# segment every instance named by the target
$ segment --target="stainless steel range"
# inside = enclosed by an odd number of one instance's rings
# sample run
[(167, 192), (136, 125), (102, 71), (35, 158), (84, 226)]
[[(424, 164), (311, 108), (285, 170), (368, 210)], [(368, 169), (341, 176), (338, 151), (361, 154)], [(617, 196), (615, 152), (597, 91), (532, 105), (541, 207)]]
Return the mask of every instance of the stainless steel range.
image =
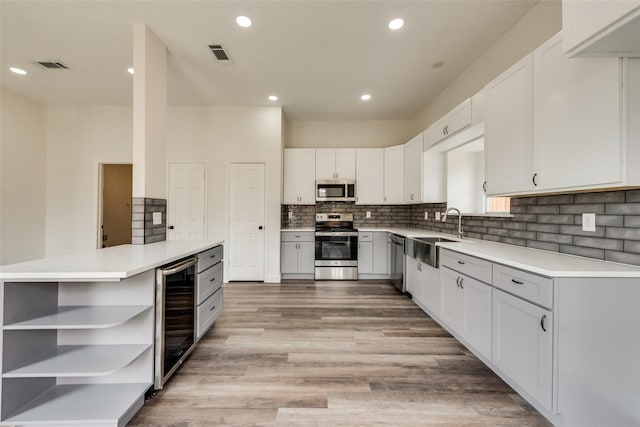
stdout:
[(357, 280), (358, 238), (357, 230), (353, 226), (353, 214), (329, 213), (316, 214), (315, 233), (315, 280)]

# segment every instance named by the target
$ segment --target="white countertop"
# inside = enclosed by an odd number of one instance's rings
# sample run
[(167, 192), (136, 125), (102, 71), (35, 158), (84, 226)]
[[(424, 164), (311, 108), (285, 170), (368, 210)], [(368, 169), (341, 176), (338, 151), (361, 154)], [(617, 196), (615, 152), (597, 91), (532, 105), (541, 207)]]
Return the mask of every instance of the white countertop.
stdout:
[(29, 280), (36, 281), (118, 281), (219, 245), (224, 242), (200, 241), (165, 241), (143, 245), (124, 245), (101, 249), (90, 250), (81, 253), (52, 257), (15, 264), (0, 266), (0, 279), (23, 281)]
[(611, 262), (531, 248), (473, 239), (466, 239), (460, 242), (441, 242), (437, 243), (440, 247), (505, 265), (550, 277), (621, 277), (640, 278), (640, 267), (631, 265)]
[[(550, 277), (621, 277), (640, 278), (640, 266), (617, 263), (572, 255), (507, 244), (474, 239), (465, 238), (459, 242), (437, 242), (440, 247), (508, 266)], [(358, 227), (358, 232), (389, 232), (406, 237), (440, 237), (454, 240), (458, 240), (456, 236), (450, 234), (428, 230), (412, 228), (380, 227), (364, 227)], [(300, 231), (313, 231), (310, 229), (294, 229)]]

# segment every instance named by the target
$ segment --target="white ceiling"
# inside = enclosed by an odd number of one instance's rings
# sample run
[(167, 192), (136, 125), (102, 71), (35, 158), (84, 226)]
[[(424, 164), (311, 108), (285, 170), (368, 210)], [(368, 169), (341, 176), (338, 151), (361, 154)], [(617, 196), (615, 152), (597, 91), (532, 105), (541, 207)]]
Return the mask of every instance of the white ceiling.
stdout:
[[(178, 105), (274, 105), (267, 100), (268, 94), (278, 94), (288, 120), (379, 120), (410, 119), (536, 4), (537, 0), (405, 1), (188, 1), (24, 1), (2, 0), (0, 4), (1, 68), (0, 79), (3, 86), (50, 105), (129, 105), (132, 101), (132, 78), (125, 70), (132, 65), (132, 21), (145, 22), (168, 46), (168, 103)], [(223, 44), (232, 60), (231, 64), (218, 64), (208, 49), (208, 44)], [(33, 62), (43, 60), (61, 60), (69, 70), (44, 70)], [(401, 30), (392, 33), (387, 27), (388, 20), (400, 16), (407, 22)], [(235, 17), (242, 14), (251, 17), (253, 25), (250, 29), (236, 26)], [(18, 66), (30, 72), (26, 77), (8, 72), (8, 66)], [(371, 93), (371, 102), (361, 102), (360, 94)], [(440, 61), (445, 65), (436, 69), (431, 65)]]

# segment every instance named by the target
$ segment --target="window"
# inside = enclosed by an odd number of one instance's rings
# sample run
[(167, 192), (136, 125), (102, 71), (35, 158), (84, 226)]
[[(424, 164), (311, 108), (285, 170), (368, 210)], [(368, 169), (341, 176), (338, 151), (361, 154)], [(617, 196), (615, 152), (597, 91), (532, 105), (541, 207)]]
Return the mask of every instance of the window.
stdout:
[(510, 197), (486, 197), (486, 212), (489, 213), (510, 213)]

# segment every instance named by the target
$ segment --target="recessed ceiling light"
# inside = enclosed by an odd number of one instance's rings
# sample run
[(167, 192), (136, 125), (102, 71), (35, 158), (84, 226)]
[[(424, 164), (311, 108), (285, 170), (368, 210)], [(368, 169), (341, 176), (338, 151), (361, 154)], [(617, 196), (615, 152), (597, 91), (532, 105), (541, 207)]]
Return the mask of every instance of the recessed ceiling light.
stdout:
[(10, 67), (9, 70), (14, 73), (17, 74), (22, 75), (26, 75), (27, 73), (26, 71), (20, 68), (14, 67)]
[(371, 99), (371, 95), (369, 94), (365, 94), (361, 95), (361, 100), (366, 101), (370, 100)]
[(130, 67), (127, 70), (128, 73), (133, 75), (134, 73), (134, 68)]
[(244, 28), (246, 28), (251, 27), (252, 23), (251, 19), (249, 17), (245, 16), (238, 16), (236, 19), (236, 23), (240, 26)]
[(270, 101), (277, 101), (278, 99), (279, 98), (275, 95), (269, 95), (268, 98)]
[(404, 20), (401, 18), (395, 18), (390, 21), (388, 25), (388, 28), (395, 31), (396, 30), (398, 30), (403, 27), (404, 23)]

